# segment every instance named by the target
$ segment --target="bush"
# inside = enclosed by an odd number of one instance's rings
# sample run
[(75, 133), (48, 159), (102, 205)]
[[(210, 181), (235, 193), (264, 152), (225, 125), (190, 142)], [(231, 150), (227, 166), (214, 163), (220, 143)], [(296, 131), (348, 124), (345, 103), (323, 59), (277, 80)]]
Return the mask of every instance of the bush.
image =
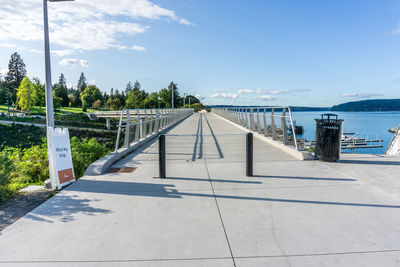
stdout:
[(97, 140), (93, 138), (88, 140), (87, 138), (81, 140), (74, 136), (71, 140), (71, 148), (74, 170), (75, 174), (77, 178), (81, 177), (90, 164), (104, 156), (109, 152), (106, 146), (102, 144), (100, 144)]

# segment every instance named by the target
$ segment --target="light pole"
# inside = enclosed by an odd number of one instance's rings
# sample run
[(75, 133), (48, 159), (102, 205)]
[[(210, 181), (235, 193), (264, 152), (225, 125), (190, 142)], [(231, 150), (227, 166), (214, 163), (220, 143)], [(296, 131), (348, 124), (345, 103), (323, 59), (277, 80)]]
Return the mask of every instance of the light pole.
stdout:
[(172, 109), (174, 109), (174, 86), (179, 85), (177, 84), (172, 83), (173, 86), (171, 86), (172, 96), (172, 101), (171, 99), (172, 105)]
[(158, 97), (158, 109), (160, 109), (160, 103), (161, 99), (162, 98)]
[(184, 98), (183, 96), (184, 102), (184, 109), (185, 107), (185, 99), (187, 94), (185, 92), (184, 94)]
[[(46, 103), (46, 123), (47, 127), (54, 127), (54, 116), (53, 99), (52, 90), (51, 71), (50, 54), (49, 37), (48, 22), (47, 0), (44, 0), (43, 0), (43, 4), (44, 26), (44, 36), (45, 58), (45, 73), (46, 83), (45, 81), (46, 97), (45, 99)], [(48, 1), (53, 2), (73, 1), (75, 0), (48, 0)]]
[(48, 18), (48, 14), (47, 1), (54, 2), (75, 1), (73, 0), (43, 0), (43, 7), (44, 29), (44, 37), (45, 59), (45, 87), (46, 93), (45, 97), (46, 107), (46, 127), (47, 129), (46, 134), (47, 138), (48, 152), (50, 174), (50, 179), (52, 182), (52, 188), (55, 189), (55, 185), (54, 183), (55, 179), (54, 174), (54, 167), (50, 162), (51, 153), (50, 138), (48, 128), (55, 126), (54, 121), (54, 112), (53, 101), (52, 88), (51, 73), (50, 50), (49, 39)]

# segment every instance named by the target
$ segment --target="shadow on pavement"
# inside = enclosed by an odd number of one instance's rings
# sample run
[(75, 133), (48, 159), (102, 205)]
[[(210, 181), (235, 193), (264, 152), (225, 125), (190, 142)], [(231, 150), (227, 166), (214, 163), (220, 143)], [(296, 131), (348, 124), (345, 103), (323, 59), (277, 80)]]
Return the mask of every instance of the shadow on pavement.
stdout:
[(272, 198), (255, 197), (249, 196), (227, 195), (186, 192), (180, 192), (172, 187), (175, 185), (169, 184), (156, 184), (148, 183), (126, 182), (97, 181), (95, 180), (82, 180), (79, 186), (67, 188), (72, 191), (87, 192), (97, 193), (118, 194), (134, 196), (153, 197), (173, 198), (192, 197), (205, 197), (221, 199), (246, 200), (260, 201), (285, 203), (304, 204), (329, 205), (361, 207), (384, 208), (400, 208), (400, 205), (390, 205), (370, 203), (341, 202), (333, 201), (306, 200), (298, 199)]
[(309, 180), (317, 180), (336, 181), (357, 181), (356, 179), (346, 178), (329, 178), (313, 177), (309, 177), (291, 176), (276, 176), (258, 175), (253, 175), (253, 177), (262, 178), (282, 179), (290, 179)]

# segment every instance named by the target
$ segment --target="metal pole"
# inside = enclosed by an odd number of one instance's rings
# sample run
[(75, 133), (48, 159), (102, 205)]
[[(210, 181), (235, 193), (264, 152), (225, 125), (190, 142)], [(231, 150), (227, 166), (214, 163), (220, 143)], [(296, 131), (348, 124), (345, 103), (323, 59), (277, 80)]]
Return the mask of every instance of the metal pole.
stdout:
[(165, 140), (165, 135), (160, 135), (159, 138), (159, 178), (166, 178), (166, 159)]
[(250, 177), (253, 176), (253, 134), (251, 133), (247, 133), (246, 138), (246, 176)]
[(47, 0), (43, 0), (44, 27), (44, 35), (45, 57), (45, 73), (46, 81), (45, 85), (46, 91), (46, 123), (47, 127), (54, 127), (54, 116), (53, 103), (52, 86), (51, 75), (50, 52), (49, 40), (48, 23)]
[(184, 109), (185, 107), (185, 102), (186, 94), (184, 94)]
[(174, 89), (172, 85), (171, 89), (172, 93), (172, 109), (174, 109)]
[(189, 109), (190, 107), (190, 96), (189, 98)]

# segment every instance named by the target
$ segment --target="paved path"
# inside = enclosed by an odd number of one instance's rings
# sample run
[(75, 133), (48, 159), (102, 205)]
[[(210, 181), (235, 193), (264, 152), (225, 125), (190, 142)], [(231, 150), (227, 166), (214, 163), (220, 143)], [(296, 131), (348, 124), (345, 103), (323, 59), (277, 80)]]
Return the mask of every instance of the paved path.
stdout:
[(256, 266), (400, 266), (400, 236), (399, 159), (367, 155), (345, 156), (341, 163), (325, 163), (317, 161), (300, 161), (254, 138), (255, 151), (254, 178), (245, 177), (245, 165), (244, 161), (245, 135), (222, 136), (217, 134), (244, 134), (239, 128), (212, 114), (203, 115), (195, 114), (172, 130), (170, 134), (204, 133), (216, 135), (202, 136), (167, 136), (167, 179), (158, 179), (157, 142), (119, 161), (114, 167), (138, 167), (133, 173), (119, 173), (83, 178), (4, 230), (0, 232), (0, 265), (13, 266), (23, 265), (32, 266)]

